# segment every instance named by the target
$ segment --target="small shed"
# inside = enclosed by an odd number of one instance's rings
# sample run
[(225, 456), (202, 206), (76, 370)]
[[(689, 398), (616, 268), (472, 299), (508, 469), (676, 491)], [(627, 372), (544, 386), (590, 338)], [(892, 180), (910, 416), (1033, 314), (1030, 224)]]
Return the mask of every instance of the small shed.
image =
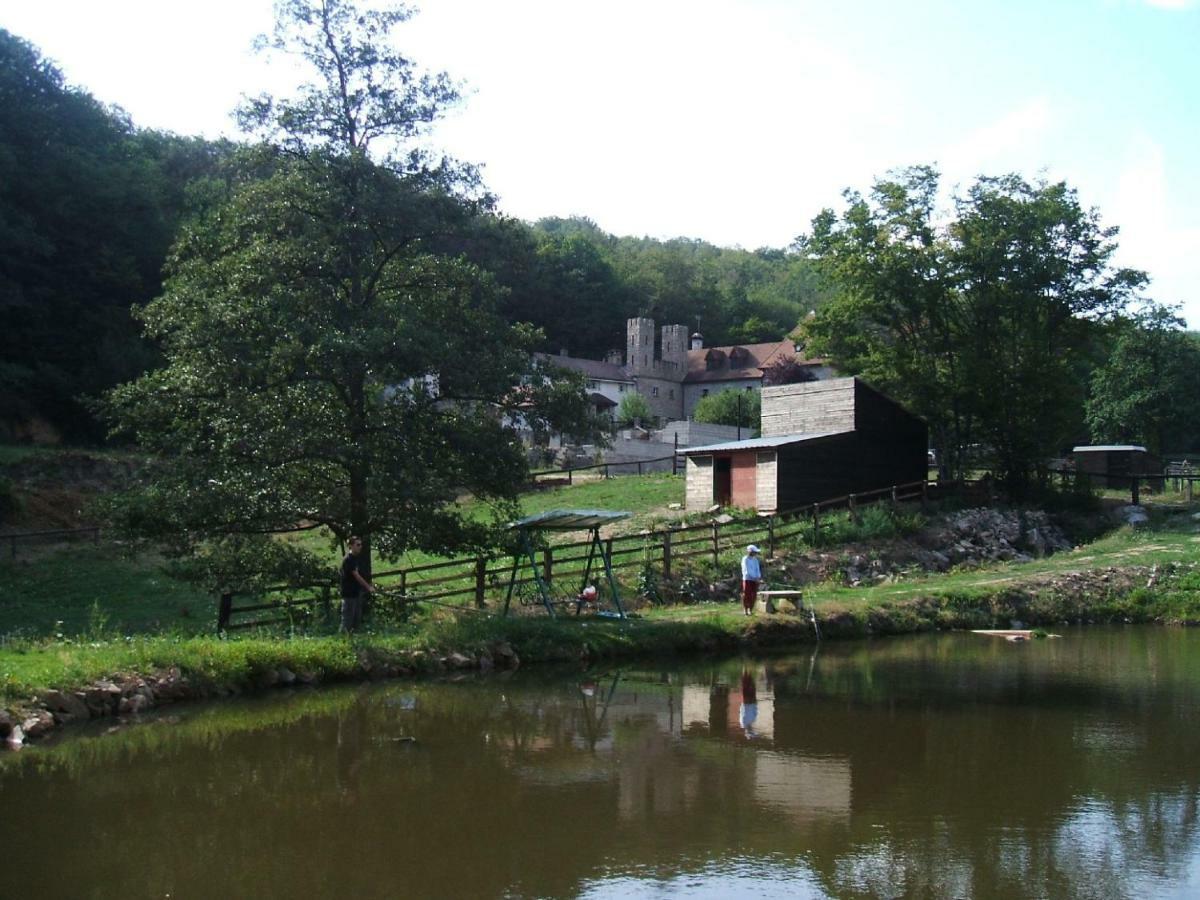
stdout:
[(762, 437), (686, 449), (686, 509), (703, 510), (715, 503), (772, 512), (790, 509), (834, 497), (923, 480), (927, 475), (928, 432), (925, 422), (855, 377), (765, 388), (762, 395)]
[(1133, 477), (1161, 476), (1163, 472), (1161, 461), (1142, 446), (1136, 445), (1087, 445), (1074, 447), (1072, 451), (1077, 472), (1087, 474), (1100, 486), (1126, 490), (1131, 487)]

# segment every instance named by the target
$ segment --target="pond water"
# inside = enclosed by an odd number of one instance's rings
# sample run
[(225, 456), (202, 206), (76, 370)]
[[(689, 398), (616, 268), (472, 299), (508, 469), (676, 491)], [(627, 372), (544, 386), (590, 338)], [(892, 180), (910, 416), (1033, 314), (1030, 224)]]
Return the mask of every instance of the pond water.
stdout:
[(182, 706), (111, 733), (88, 731), (0, 758), (0, 845), (5, 863), (0, 896), (73, 897), (1032, 897), (1190, 897), (1200, 895), (1200, 630), (1090, 628), (1019, 646), (965, 633), (837, 644), (791, 656), (574, 672), (527, 672), (451, 683), (391, 683), (280, 694), (228, 704)]

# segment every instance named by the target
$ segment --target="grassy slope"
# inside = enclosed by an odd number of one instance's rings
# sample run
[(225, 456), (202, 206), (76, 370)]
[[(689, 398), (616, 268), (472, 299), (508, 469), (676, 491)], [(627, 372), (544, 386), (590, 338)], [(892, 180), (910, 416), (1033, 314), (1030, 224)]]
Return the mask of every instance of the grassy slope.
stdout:
[[(435, 615), (350, 641), (331, 635), (289, 638), (249, 634), (229, 641), (193, 633), (211, 627), (213, 599), (165, 576), (155, 561), (125, 559), (111, 549), (81, 547), (39, 552), (22, 561), (0, 563), (0, 636), (0, 683), (0, 699), (14, 701), (50, 686), (76, 686), (117, 671), (141, 671), (173, 665), (213, 682), (244, 682), (268, 667), (281, 665), (317, 672), (332, 678), (360, 675), (364, 655), (394, 656), (418, 649), (472, 648), (500, 639), (511, 640), (526, 660), (733, 648), (757, 631), (762, 635), (774, 628), (770, 642), (811, 638), (798, 620), (771, 625), (745, 620), (732, 605), (711, 604), (655, 610), (641, 621), (623, 623), (571, 621), (464, 619)], [(862, 613), (935, 598), (957, 605), (1052, 575), (1110, 567), (1194, 562), (1200, 554), (1196, 523), (1181, 517), (1151, 532), (1116, 532), (1080, 550), (1036, 562), (922, 577), (862, 589), (818, 584), (806, 592), (806, 599), (823, 614), (857, 613), (846, 634), (865, 623)], [(666, 515), (665, 505), (682, 499), (683, 479), (667, 475), (590, 482), (526, 495), (522, 503), (524, 515), (558, 507), (629, 509), (637, 514), (625, 527), (637, 531)], [(1190, 583), (1132, 611), (1126, 606), (1104, 607), (1104, 615), (1194, 618), (1198, 585)], [(963, 625), (968, 619), (942, 618), (936, 624)]]

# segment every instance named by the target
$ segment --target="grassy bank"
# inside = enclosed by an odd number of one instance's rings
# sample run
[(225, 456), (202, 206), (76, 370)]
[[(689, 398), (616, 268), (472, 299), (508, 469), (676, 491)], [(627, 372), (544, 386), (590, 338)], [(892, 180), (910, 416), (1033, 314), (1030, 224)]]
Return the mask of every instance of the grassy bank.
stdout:
[[(652, 609), (643, 618), (630, 620), (462, 617), (424, 619), (386, 634), (305, 636), (247, 635), (233, 639), (182, 635), (42, 641), (7, 640), (0, 648), (0, 705), (16, 706), (49, 688), (75, 689), (118, 673), (148, 673), (176, 667), (197, 686), (199, 695), (256, 687), (282, 667), (313, 681), (331, 681), (441, 669), (448, 654), (465, 653), (474, 665), (500, 643), (511, 645), (523, 664), (724, 652), (815, 641), (814, 627), (806, 617), (778, 615), (746, 619), (731, 603)], [(1030, 626), (1079, 622), (1200, 622), (1200, 566), (1178, 562), (1162, 564), (1157, 571), (1145, 566), (1080, 571), (1056, 580), (1037, 579), (910, 592), (910, 596), (815, 594), (812, 601), (823, 638), (835, 639), (959, 628), (1008, 627), (1014, 618)]]

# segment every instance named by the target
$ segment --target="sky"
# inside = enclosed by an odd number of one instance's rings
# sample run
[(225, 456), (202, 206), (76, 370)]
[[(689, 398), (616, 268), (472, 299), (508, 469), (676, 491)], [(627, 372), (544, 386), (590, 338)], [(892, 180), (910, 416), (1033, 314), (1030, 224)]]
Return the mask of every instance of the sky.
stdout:
[[(614, 235), (699, 238), (722, 246), (786, 247), (824, 207), (838, 207), (844, 189), (868, 190), (873, 181), (907, 165), (936, 164), (950, 192), (981, 174), (1064, 180), (1120, 234), (1116, 264), (1143, 269), (1153, 278), (1147, 295), (1162, 303), (1179, 304), (1192, 330), (1200, 324), (1200, 0), (603, 0), (423, 0), (416, 17), (397, 31), (397, 45), (424, 68), (447, 72), (464, 85), (464, 99), (438, 126), (432, 141), (457, 158), (479, 165), (503, 212), (530, 221), (547, 216), (586, 216)], [(68, 82), (126, 110), (137, 125), (191, 134), (239, 136), (230, 114), (242, 95), (284, 89), (296, 74), (251, 52), (252, 39), (272, 26), (271, 0), (0, 0), (0, 26), (30, 41), (59, 66)]]

